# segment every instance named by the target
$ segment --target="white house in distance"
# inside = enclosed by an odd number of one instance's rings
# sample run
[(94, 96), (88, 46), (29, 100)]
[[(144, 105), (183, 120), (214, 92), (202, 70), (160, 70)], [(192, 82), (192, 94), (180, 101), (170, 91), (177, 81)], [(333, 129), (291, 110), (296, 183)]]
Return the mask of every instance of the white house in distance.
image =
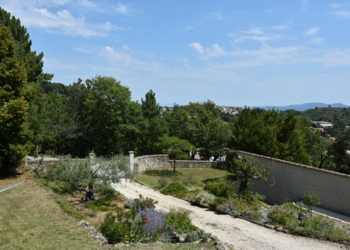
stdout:
[(334, 124), (329, 122), (323, 121), (312, 121), (312, 123), (317, 124), (318, 124), (323, 127), (333, 127)]

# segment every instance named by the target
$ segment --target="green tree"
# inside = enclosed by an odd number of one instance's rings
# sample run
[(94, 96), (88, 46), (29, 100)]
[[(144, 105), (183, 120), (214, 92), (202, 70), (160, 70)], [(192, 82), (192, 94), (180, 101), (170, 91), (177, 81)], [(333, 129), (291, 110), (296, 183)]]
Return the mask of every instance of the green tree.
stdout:
[(350, 174), (350, 129), (346, 129), (336, 140), (330, 148), (329, 153), (332, 159), (336, 166), (334, 170), (340, 172), (348, 174)]
[(164, 137), (160, 138), (160, 141), (155, 144), (156, 152), (165, 154), (169, 154), (170, 159), (188, 160), (190, 159), (189, 155), (191, 151), (192, 153), (193, 151), (194, 146), (186, 140), (183, 140), (174, 136), (170, 137), (166, 135)]
[(86, 80), (86, 87), (82, 86), (84, 94), (84, 109), (79, 119), (79, 123), (85, 126), (84, 132), (85, 142), (89, 147), (89, 151), (94, 150), (99, 155), (104, 155), (120, 153), (126, 153), (130, 150), (134, 150), (140, 131), (140, 123), (142, 123), (142, 116), (140, 104), (131, 101), (131, 93), (127, 87), (121, 85), (119, 81), (112, 77), (100, 76), (98, 75), (94, 78)]
[(93, 154), (91, 158), (80, 161), (71, 158), (70, 156), (62, 157), (57, 166), (48, 168), (46, 173), (45, 178), (51, 181), (64, 182), (70, 185), (72, 191), (81, 191), (85, 192), (85, 200), (87, 201), (95, 199), (94, 194), (94, 186), (99, 183), (102, 187), (106, 187), (112, 183), (116, 183), (120, 182), (120, 179), (129, 177), (133, 174), (129, 171), (128, 157), (124, 156), (116, 156), (112, 159), (108, 160), (101, 158), (96, 158)]
[(4, 10), (5, 9), (0, 8), (0, 24), (5, 26), (9, 28), (13, 38), (17, 43), (16, 48), (19, 60), (24, 62), (24, 66), (27, 73), (27, 82), (35, 82), (38, 78), (42, 72), (43, 64), (42, 60), (44, 55), (42, 52), (37, 55), (37, 51), (31, 51), (32, 42), (29, 38), (29, 33), (27, 33), (27, 29), (23, 26), (21, 26), (21, 22), (9, 13)]
[(164, 127), (163, 122), (160, 117), (160, 110), (161, 108), (157, 102), (155, 97), (155, 93), (151, 90), (145, 95), (145, 100), (141, 98), (141, 104), (142, 114), (145, 122), (142, 130), (139, 143), (137, 149), (137, 154), (142, 155), (147, 155), (154, 154), (155, 150), (154, 146), (158, 139), (164, 135)]
[(238, 119), (234, 122), (233, 129), (233, 136), (229, 144), (231, 148), (277, 158), (298, 163), (309, 165), (311, 164), (311, 160), (307, 150), (309, 138), (306, 135), (310, 130), (304, 119), (295, 116), (294, 112), (289, 112), (285, 115), (282, 115), (275, 110), (271, 110), (258, 114), (256, 109), (245, 108), (241, 113)]
[(240, 181), (240, 186), (238, 192), (239, 193), (247, 191), (253, 186), (255, 180), (261, 179), (266, 181), (268, 176), (270, 173), (270, 167), (268, 166), (261, 168), (258, 167), (258, 162), (251, 159), (251, 157), (245, 157), (241, 158), (235, 153), (228, 153), (226, 158), (227, 168), (228, 171), (234, 173)]
[(278, 146), (275, 135), (271, 127), (264, 123), (258, 114), (257, 109), (244, 108), (241, 113), (238, 120), (234, 124), (232, 130), (233, 135), (229, 143), (229, 147), (236, 150), (240, 150), (273, 157), (277, 157), (278, 153)]
[(32, 146), (30, 142), (32, 134), (28, 126), (27, 120), (28, 116), (29, 102), (33, 97), (36, 91), (27, 84), (27, 80), (26, 73), (23, 62), (19, 61), (16, 51), (16, 42), (10, 39), (11, 35), (9, 28), (0, 25), (0, 112), (0, 156), (1, 166), (6, 169), (12, 169), (18, 166), (25, 155)]
[[(201, 103), (190, 103), (185, 106), (174, 105), (174, 109), (169, 115), (168, 121), (169, 127), (169, 135), (184, 139), (190, 142), (194, 147), (190, 157), (194, 158), (199, 148), (206, 147), (207, 143), (204, 137), (207, 131), (207, 127), (211, 121), (216, 120), (220, 120), (220, 112), (212, 101), (209, 101)], [(204, 152), (204, 158), (208, 156)]]

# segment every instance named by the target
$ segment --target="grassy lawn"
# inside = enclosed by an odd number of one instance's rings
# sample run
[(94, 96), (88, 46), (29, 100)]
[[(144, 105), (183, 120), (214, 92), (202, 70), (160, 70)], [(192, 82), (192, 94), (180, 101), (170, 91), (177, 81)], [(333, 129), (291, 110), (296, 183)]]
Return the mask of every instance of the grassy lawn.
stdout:
[(38, 187), (35, 181), (30, 180), (26, 183), (18, 186), (7, 191), (0, 193), (0, 249), (102, 249), (96, 242), (92, 242), (86, 231), (81, 229), (77, 222), (71, 217), (66, 215), (60, 208), (58, 204), (42, 189)]
[[(89, 249), (111, 249), (106, 246), (101, 246), (96, 242), (92, 241), (92, 237), (88, 235), (87, 231), (83, 230), (79, 224), (72, 217), (82, 216), (93, 224), (98, 228), (99, 222), (105, 212), (97, 211), (97, 216), (90, 217), (85, 211), (86, 204), (79, 204), (80, 195), (76, 196), (70, 196), (66, 194), (53, 193), (49, 187), (40, 187), (35, 180), (30, 180), (26, 183), (4, 192), (0, 193), (0, 250), (4, 249), (8, 250), (15, 249)], [(142, 250), (147, 249), (153, 249), (157, 250), (164, 249), (191, 249), (195, 250), (204, 249), (216, 249), (212, 242), (205, 244), (196, 244), (192, 243), (180, 244), (143, 244), (131, 245), (128, 249)], [(21, 182), (24, 178), (9, 178), (0, 180), (0, 189), (3, 189), (16, 183)], [(118, 205), (121, 206), (125, 199), (118, 197)], [(27, 180), (28, 175), (24, 176)]]
[(186, 198), (196, 195), (196, 194), (204, 189), (205, 183), (218, 179), (225, 178), (229, 177), (234, 178), (232, 174), (224, 170), (204, 168), (180, 168), (176, 169), (175, 175), (173, 169), (168, 168), (166, 169), (161, 169), (149, 170), (142, 172), (135, 176), (136, 180), (154, 189), (161, 189), (161, 182), (181, 181), (183, 183), (188, 187), (189, 191), (186, 195)]

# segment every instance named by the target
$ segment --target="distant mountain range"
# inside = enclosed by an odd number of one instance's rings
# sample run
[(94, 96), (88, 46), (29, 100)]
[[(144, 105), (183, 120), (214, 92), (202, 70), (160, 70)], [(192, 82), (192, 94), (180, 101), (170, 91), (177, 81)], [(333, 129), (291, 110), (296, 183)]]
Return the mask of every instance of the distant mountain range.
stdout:
[(319, 108), (323, 107), (327, 107), (330, 105), (332, 106), (330, 107), (342, 108), (346, 108), (350, 107), (341, 103), (328, 104), (322, 103), (306, 103), (304, 104), (300, 104), (284, 106), (268, 106), (260, 107), (258, 108), (266, 109), (270, 109), (274, 108), (280, 110), (280, 111), (289, 110), (304, 111), (310, 109), (314, 109), (315, 107), (319, 107)]

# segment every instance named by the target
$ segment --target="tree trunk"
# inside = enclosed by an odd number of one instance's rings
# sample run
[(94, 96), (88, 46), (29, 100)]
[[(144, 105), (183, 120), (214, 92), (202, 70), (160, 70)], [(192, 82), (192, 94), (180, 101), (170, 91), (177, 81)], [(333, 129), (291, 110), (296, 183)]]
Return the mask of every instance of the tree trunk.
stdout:
[(87, 189), (85, 199), (86, 201), (95, 200), (93, 187), (94, 186), (90, 185), (89, 186)]

